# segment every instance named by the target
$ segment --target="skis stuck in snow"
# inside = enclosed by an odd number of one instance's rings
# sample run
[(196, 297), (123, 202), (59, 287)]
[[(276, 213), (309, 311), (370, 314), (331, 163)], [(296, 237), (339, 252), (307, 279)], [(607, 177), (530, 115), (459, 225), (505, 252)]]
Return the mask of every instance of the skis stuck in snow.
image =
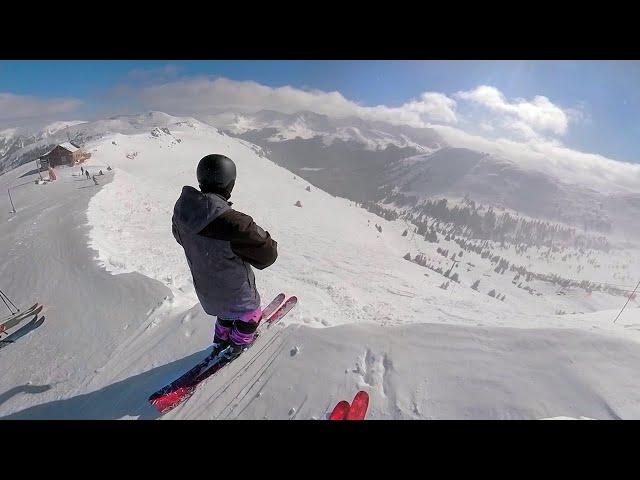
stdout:
[[(233, 361), (225, 358), (226, 349), (214, 357), (209, 355), (201, 362), (180, 377), (151, 395), (148, 400), (160, 413), (166, 413), (182, 403), (192, 396), (199, 384)], [(270, 327), (285, 316), (297, 303), (297, 297), (293, 296), (285, 300), (285, 294), (281, 293), (263, 310), (262, 321), (256, 332), (256, 336), (252, 344), (247, 347), (243, 353), (256, 343), (262, 332)]]

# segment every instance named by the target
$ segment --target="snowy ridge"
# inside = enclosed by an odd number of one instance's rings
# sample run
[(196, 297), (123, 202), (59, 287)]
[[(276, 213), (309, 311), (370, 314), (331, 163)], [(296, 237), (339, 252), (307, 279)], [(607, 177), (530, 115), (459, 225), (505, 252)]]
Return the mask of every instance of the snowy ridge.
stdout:
[(72, 126), (79, 125), (84, 123), (88, 123), (87, 121), (75, 120), (73, 121), (60, 121), (54, 122), (45, 126), (45, 127), (40, 130), (47, 135), (52, 135), (56, 133), (61, 130), (65, 129)]
[(431, 133), (430, 141), (426, 142), (411, 138), (411, 128), (403, 131), (402, 127), (382, 124), (378, 122), (365, 122), (357, 118), (339, 119), (334, 119), (311, 112), (299, 112), (295, 114), (285, 114), (273, 111), (261, 111), (254, 114), (223, 114), (206, 116), (202, 119), (212, 125), (226, 130), (235, 135), (240, 135), (250, 132), (265, 130), (266, 134), (264, 138), (266, 142), (275, 143), (298, 139), (307, 140), (317, 137), (321, 139), (326, 146), (330, 146), (338, 140), (345, 142), (354, 142), (369, 150), (382, 150), (390, 146), (402, 148), (412, 148), (421, 153), (430, 152), (438, 148), (438, 144), (433, 142), (436, 133)]

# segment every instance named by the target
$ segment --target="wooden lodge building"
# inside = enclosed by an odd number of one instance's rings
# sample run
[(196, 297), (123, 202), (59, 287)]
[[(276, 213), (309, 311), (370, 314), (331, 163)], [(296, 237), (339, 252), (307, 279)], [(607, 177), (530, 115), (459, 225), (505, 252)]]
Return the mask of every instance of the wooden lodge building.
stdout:
[(39, 158), (40, 168), (45, 169), (49, 167), (55, 167), (63, 165), (72, 166), (87, 159), (91, 156), (82, 151), (83, 150), (70, 142), (66, 142), (61, 144), (60, 144), (44, 155)]

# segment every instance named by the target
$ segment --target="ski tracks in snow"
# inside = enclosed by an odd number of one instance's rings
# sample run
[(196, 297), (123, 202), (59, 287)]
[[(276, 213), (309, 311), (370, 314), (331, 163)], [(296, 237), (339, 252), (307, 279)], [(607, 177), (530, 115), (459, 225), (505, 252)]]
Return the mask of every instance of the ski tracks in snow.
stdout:
[[(278, 371), (279, 360), (285, 357), (283, 353), (288, 339), (294, 330), (284, 329), (282, 325), (276, 325), (274, 331), (266, 330), (260, 337), (257, 344), (246, 352), (237, 360), (224, 368), (214, 377), (210, 379), (199, 388), (183, 409), (176, 409), (176, 416), (170, 418), (190, 418), (233, 419), (238, 418), (262, 396), (271, 379)], [(304, 401), (297, 410), (296, 415)]]

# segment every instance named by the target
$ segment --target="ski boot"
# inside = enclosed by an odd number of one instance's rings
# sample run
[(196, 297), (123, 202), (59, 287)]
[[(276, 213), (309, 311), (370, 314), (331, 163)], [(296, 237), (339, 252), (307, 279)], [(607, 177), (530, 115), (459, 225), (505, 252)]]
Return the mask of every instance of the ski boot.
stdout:
[(209, 356), (209, 359), (214, 359), (230, 345), (230, 335), (232, 331), (234, 320), (222, 318), (218, 317), (215, 326), (214, 338), (212, 347), (212, 351)]
[(225, 361), (230, 362), (236, 359), (242, 353), (252, 345), (248, 344), (239, 345), (231, 342), (227, 345), (227, 349), (223, 351), (222, 355)]
[(260, 321), (247, 322), (239, 320), (235, 320), (232, 330), (229, 336), (229, 344), (230, 348), (224, 353), (225, 357), (228, 361), (231, 361), (238, 357), (241, 353), (250, 347), (255, 341), (257, 337), (257, 329)]
[(209, 355), (209, 359), (213, 360), (213, 359), (217, 357), (226, 349), (230, 346), (230, 345), (229, 341), (221, 341), (219, 340), (214, 342), (212, 345), (212, 350), (210, 354)]

